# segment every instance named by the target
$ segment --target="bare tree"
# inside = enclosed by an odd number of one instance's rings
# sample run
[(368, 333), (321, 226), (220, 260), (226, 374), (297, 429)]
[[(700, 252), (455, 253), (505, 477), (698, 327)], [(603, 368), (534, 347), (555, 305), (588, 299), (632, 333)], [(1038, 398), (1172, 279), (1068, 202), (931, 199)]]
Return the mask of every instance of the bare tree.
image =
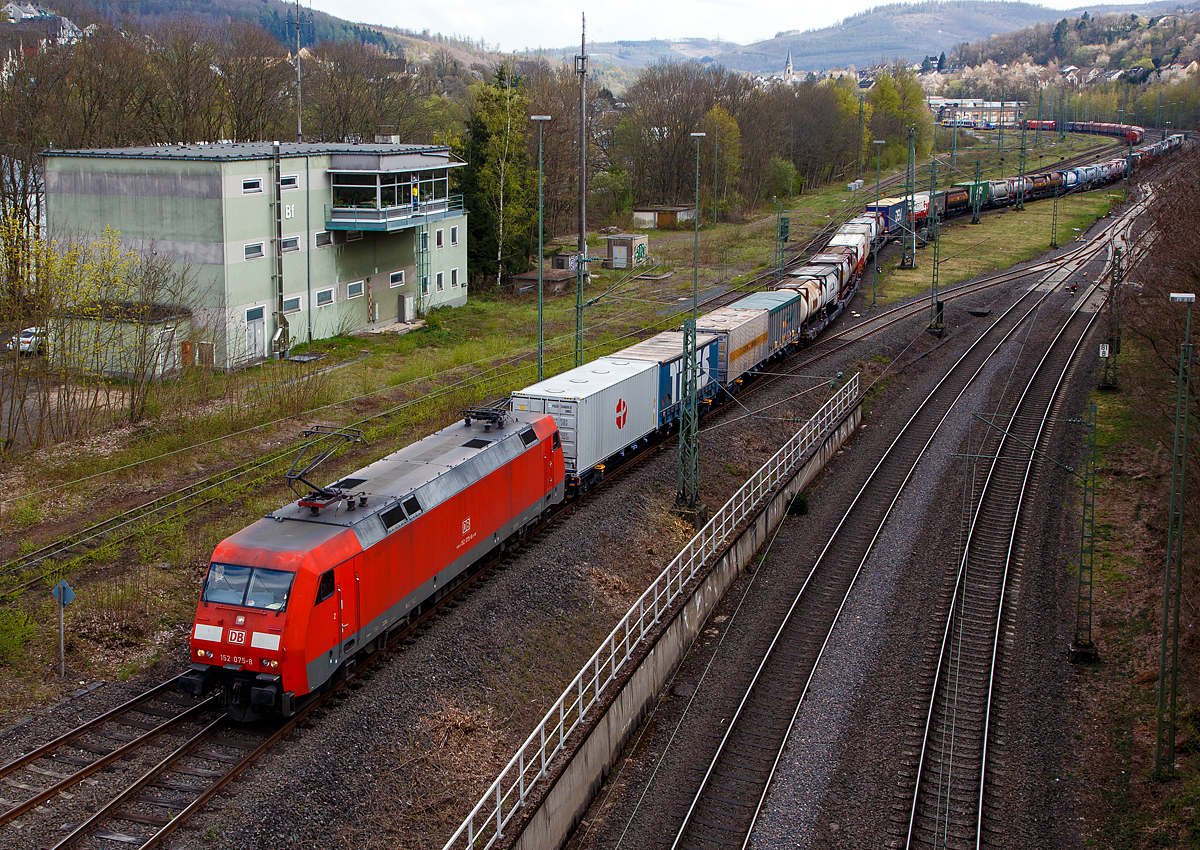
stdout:
[(354, 41), (322, 42), (313, 51), (315, 61), (305, 64), (305, 133), (317, 140), (331, 142), (354, 141), (372, 141), (382, 126), (395, 124), (406, 119), (401, 114), (402, 105), (414, 89), (402, 59), (390, 58), (373, 46)]
[(288, 62), (286, 49), (260, 26), (238, 20), (223, 32), (218, 55), (224, 110), (228, 120), (229, 137), (236, 141), (248, 141), (283, 138), (294, 108), (295, 67)]
[(149, 57), (155, 88), (152, 110), (153, 132), (156, 141), (192, 143), (219, 140), (223, 121), (220, 84), (215, 71), (218, 53), (216, 41), (201, 24), (184, 16), (170, 21), (153, 34), (149, 41)]
[[(558, 64), (553, 66), (544, 59), (523, 60), (516, 67), (516, 74), (527, 94), (530, 114), (551, 115), (551, 120), (543, 128), (544, 215), (547, 232), (553, 234), (574, 232), (578, 230), (579, 142), (578, 77), (572, 66)], [(600, 86), (589, 77), (586, 104), (587, 138), (595, 140), (609, 115), (610, 104), (601, 94)], [(611, 168), (603, 149), (595, 144), (589, 144), (588, 187), (594, 187), (594, 173)], [(536, 169), (538, 130), (531, 125), (527, 140), (529, 160)]]
[(21, 52), (13, 55), (6, 69), (6, 77), (0, 85), (0, 218), (17, 221), (27, 234), (34, 234), (41, 223), (43, 179), (40, 153), (53, 143), (61, 144), (64, 133), (62, 118), (67, 76), (66, 48), (49, 46), (32, 55)]
[(108, 25), (101, 25), (95, 32), (75, 45), (72, 53), (66, 105), (69, 135), (59, 142), (64, 146), (84, 148), (143, 144), (150, 140), (149, 114), (154, 88), (144, 39), (130, 37)]

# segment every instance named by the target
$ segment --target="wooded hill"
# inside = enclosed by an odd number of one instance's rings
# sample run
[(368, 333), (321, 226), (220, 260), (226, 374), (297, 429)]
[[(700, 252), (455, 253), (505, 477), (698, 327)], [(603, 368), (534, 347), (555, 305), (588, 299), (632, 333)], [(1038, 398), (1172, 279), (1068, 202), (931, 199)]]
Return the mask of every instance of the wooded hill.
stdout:
[(1039, 24), (1051, 25), (1064, 17), (1094, 16), (1104, 12), (1127, 14), (1134, 12), (1145, 18), (1185, 6), (1196, 7), (1196, 3), (1154, 3), (1080, 8), (1066, 12), (1023, 2), (985, 2), (981, 0), (936, 0), (918, 4), (889, 4), (849, 17), (833, 26), (804, 32), (794, 30), (777, 34), (773, 39), (715, 54), (712, 59), (729, 68), (754, 73), (779, 74), (790, 49), (796, 71), (828, 69), (853, 65), (860, 68), (904, 58), (913, 63), (928, 55), (952, 54), (963, 44), (986, 40), (998, 34), (1024, 31)]
[[(102, 22), (118, 26), (131, 25), (139, 29), (151, 31), (182, 15), (211, 28), (241, 21), (259, 26), (281, 43), (294, 48), (297, 36), (295, 27), (296, 3), (282, 0), (127, 0), (40, 0), (39, 4), (69, 18), (81, 27)], [(475, 55), (493, 62), (494, 58), (483, 39), (475, 41), (460, 37), (352, 22), (302, 5), (300, 11), (301, 20), (300, 45), (306, 48), (325, 41), (355, 40), (376, 46), (396, 56), (402, 56), (412, 62), (428, 61), (437, 51), (448, 51), (455, 60), (469, 64)]]
[[(1145, 19), (1197, 7), (1197, 2), (1156, 2), (1101, 6), (1086, 5), (1066, 12), (1024, 2), (987, 2), (983, 0), (933, 0), (917, 4), (889, 3), (849, 17), (832, 26), (806, 31), (795, 29), (777, 33), (774, 38), (747, 45), (703, 38), (680, 38), (588, 43), (593, 67), (601, 84), (619, 93), (634, 82), (636, 70), (663, 61), (694, 60), (755, 74), (779, 74), (790, 49), (797, 72), (853, 66), (860, 68), (904, 58), (914, 63), (927, 55), (954, 54), (962, 45), (994, 39), (997, 56), (1008, 50), (1000, 33), (1022, 38), (1037, 25), (1039, 39), (1062, 19), (1134, 13)], [(258, 25), (284, 44), (295, 45), (295, 4), (279, 0), (45, 0), (44, 4), (83, 26), (103, 20), (118, 26), (126, 22), (143, 29), (153, 29), (181, 14), (213, 26), (240, 20)], [(441, 52), (468, 67), (477, 62), (493, 67), (497, 57), (486, 42), (487, 32), (470, 38), (351, 22), (302, 6), (301, 45), (350, 39), (377, 46), (413, 62), (424, 62)], [(576, 53), (577, 44), (544, 52), (552, 62)]]
[(966, 64), (977, 67), (990, 61), (1000, 65), (1029, 60), (1041, 65), (1059, 64), (1139, 71), (1142, 75), (1171, 64), (1187, 65), (1200, 58), (1200, 12), (1160, 14), (1149, 16), (1132, 13), (1090, 13), (1085, 11), (1079, 16), (1066, 15), (1054, 22), (1039, 24), (1018, 31), (1000, 34), (976, 43), (960, 47), (956, 57)]

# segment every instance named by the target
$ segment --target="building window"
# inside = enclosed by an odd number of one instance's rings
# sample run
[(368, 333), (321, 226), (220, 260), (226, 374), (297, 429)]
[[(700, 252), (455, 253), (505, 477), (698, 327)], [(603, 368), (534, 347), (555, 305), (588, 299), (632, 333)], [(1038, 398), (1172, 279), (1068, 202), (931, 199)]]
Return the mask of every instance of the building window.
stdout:
[(285, 298), (283, 302), (283, 313), (287, 314), (299, 312), (301, 308), (301, 299), (298, 295), (294, 297)]
[(436, 231), (435, 243), (437, 248), (440, 249), (444, 247), (444, 240), (443, 236), (444, 232), (441, 228)]
[(334, 299), (333, 297), (334, 293), (332, 288), (321, 290), (316, 291), (316, 306), (322, 306), (332, 304)]
[(264, 308), (260, 306), (246, 311), (246, 320), (248, 323), (264, 319)]
[(285, 253), (297, 251), (299, 250), (299, 242), (298, 237), (290, 237), (282, 239), (280, 244), (281, 248), (281, 252)]
[(453, 225), (450, 229), (450, 243), (453, 247), (458, 244), (458, 227)]
[(332, 173), (333, 204), (337, 207), (374, 208), (379, 207), (378, 186), (378, 176), (374, 173), (340, 173)]
[(424, 251), (428, 251), (429, 247), (428, 232), (423, 230), (420, 234), (420, 243), (419, 250)]
[(450, 273), (451, 277), (451, 286), (456, 288), (459, 284), (458, 279), (458, 268), (453, 268)]
[(328, 231), (317, 232), (315, 240), (316, 247), (323, 247), (332, 244), (332, 233)]
[(255, 179), (246, 179), (242, 181), (242, 188), (243, 194), (262, 193), (262, 181), (259, 177)]
[(362, 296), (364, 291), (364, 281), (356, 281), (347, 284), (346, 297), (350, 299)]
[(428, 276), (422, 276), (421, 281), (421, 291), (422, 295), (428, 295)]
[(436, 291), (440, 292), (444, 290), (444, 273), (439, 271), (436, 275)]
[(362, 231), (358, 230), (348, 230), (345, 237), (347, 242), (360, 240), (364, 237)]
[(281, 190), (298, 189), (298, 175), (283, 175), (280, 179), (280, 186)]
[(399, 270), (391, 273), (389, 279), (389, 283), (390, 287), (398, 287), (404, 285), (405, 281), (405, 277), (404, 270)]
[(244, 255), (246, 260), (260, 258), (264, 256), (263, 243), (254, 243), (245, 246)]

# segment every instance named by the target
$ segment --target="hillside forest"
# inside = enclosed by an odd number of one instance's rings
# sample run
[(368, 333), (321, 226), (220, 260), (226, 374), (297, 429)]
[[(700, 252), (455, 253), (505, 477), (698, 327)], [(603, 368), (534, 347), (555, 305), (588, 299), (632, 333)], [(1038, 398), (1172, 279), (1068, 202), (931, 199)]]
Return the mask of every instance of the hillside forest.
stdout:
[(1078, 18), (1062, 18), (1057, 23), (1041, 24), (971, 44), (960, 44), (952, 53), (949, 72), (922, 77), (927, 91), (949, 97), (1006, 98), (1029, 101), (1031, 116), (1040, 108), (1047, 119), (1064, 115), (1070, 120), (1120, 121), (1158, 127), (1194, 128), (1200, 118), (1200, 13), (1174, 14), (1152, 17), (1114, 13), (1093, 16), (1086, 12)]

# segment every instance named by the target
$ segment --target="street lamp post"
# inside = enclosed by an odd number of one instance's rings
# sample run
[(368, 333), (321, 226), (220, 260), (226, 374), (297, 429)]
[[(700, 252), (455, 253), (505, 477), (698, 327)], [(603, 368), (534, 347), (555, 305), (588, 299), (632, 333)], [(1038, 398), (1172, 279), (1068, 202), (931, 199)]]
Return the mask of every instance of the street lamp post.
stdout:
[[(872, 140), (872, 144), (876, 147), (877, 175), (876, 186), (876, 202), (877, 214), (880, 200), (880, 163), (882, 150), (882, 146), (886, 144), (886, 140)], [(873, 249), (873, 255), (872, 259), (873, 267), (872, 296), (872, 307), (876, 306), (877, 287), (879, 270), (878, 244)], [(884, 228), (888, 224), (885, 221)]]
[[(1177, 707), (1179, 620), (1183, 547), (1183, 510), (1185, 493), (1188, 426), (1191, 409), (1190, 376), (1191, 361), (1190, 322), (1195, 293), (1170, 293), (1171, 302), (1187, 304), (1184, 340), (1180, 351), (1172, 474), (1167, 535), (1167, 552), (1164, 579), (1163, 612), (1156, 732), (1155, 777), (1166, 780), (1174, 775), (1175, 741)], [(1168, 632), (1171, 632), (1171, 651), (1168, 661)]]
[(531, 120), (537, 122), (539, 130), (538, 165), (538, 362), (537, 377), (539, 382), (544, 379), (544, 325), (543, 302), (543, 132), (544, 123), (552, 119), (550, 115), (532, 115)]

